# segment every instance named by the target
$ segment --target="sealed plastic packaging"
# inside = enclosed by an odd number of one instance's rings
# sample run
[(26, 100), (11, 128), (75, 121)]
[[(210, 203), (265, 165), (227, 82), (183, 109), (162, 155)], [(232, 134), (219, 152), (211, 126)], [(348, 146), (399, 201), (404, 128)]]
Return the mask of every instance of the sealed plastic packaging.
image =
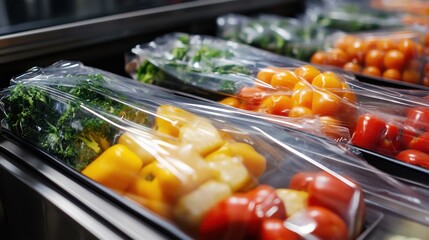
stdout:
[[(346, 74), (336, 74), (332, 72), (319, 70), (314, 67), (290, 59), (286, 60), (266, 52), (246, 46), (202, 36), (191, 36), (184, 34), (172, 34), (157, 39), (149, 44), (136, 47), (133, 51), (134, 55), (126, 67), (132, 76), (142, 82), (156, 85), (193, 94), (214, 100), (218, 100), (227, 105), (255, 112), (263, 118), (270, 114), (270, 120), (284, 124), (302, 122), (309, 124), (312, 122), (303, 121), (301, 117), (305, 115), (307, 119), (316, 120), (329, 137), (334, 134), (334, 138), (345, 140), (350, 139), (348, 134), (350, 125), (347, 120), (343, 122), (336, 118), (350, 114), (348, 106), (354, 99), (353, 92), (336, 95), (334, 92), (349, 88), (345, 79), (353, 77)], [(320, 74), (322, 75), (312, 85), (309, 80)]]
[[(374, 216), (364, 206), (383, 206), (381, 211), (391, 211), (407, 218), (427, 225), (427, 201), (426, 197), (371, 168), (351, 154), (331, 142), (308, 136), (292, 129), (280, 128), (251, 117), (243, 118), (239, 113), (223, 114), (224, 110), (213, 105), (175, 96), (154, 87), (148, 86), (72, 62), (60, 62), (46, 69), (35, 68), (15, 79), (11, 85), (2, 92), (2, 128), (52, 156), (51, 161), (63, 162), (69, 167), (65, 170), (78, 172), (107, 188), (99, 187), (105, 195), (123, 195), (125, 205), (135, 203), (156, 214), (151, 220), (157, 219), (169, 228), (182, 229), (181, 238), (218, 239), (271, 239), (274, 235), (290, 239), (308, 238), (329, 239), (355, 239), (373, 226)], [(330, 219), (329, 224), (323, 219)]]
[(307, 9), (303, 17), (312, 21), (323, 27), (341, 30), (347, 32), (357, 32), (401, 27), (403, 23), (401, 20), (402, 14), (385, 12), (386, 11), (381, 11), (365, 6), (360, 2), (351, 2), (337, 1), (334, 3), (326, 3), (322, 5), (310, 5)]
[(261, 15), (253, 18), (235, 14), (229, 14), (217, 18), (218, 32), (218, 36), (224, 39), (247, 44), (276, 53), (305, 61), (309, 61), (314, 52), (323, 48), (325, 38), (334, 31), (320, 27), (315, 24), (310, 23), (305, 23), (297, 19), (287, 18), (271, 15)]
[(339, 34), (331, 36), (329, 41), (331, 46), (326, 50), (316, 52), (311, 59), (311, 63), (317, 64), (334, 66), (349, 71), (359, 74), (368, 75), (373, 77), (394, 80), (412, 84), (425, 85), (424, 77), (426, 77), (424, 69), (424, 34), (419, 31), (407, 30), (393, 31), (372, 32), (356, 34)]
[[(176, 34), (162, 37), (146, 45), (138, 46), (133, 50), (137, 57), (131, 62), (138, 66), (134, 76), (140, 81), (184, 91), (190, 93), (195, 93), (189, 86), (198, 88), (198, 93), (205, 90), (206, 94), (216, 93), (225, 95), (220, 103), (253, 112), (255, 116), (262, 116), (266, 120), (278, 123), (286, 123), (294, 119), (317, 119), (330, 129), (325, 135), (339, 141), (351, 141), (354, 145), (394, 158), (403, 150), (416, 148), (400, 139), (407, 139), (424, 133), (426, 128), (419, 128), (411, 133), (404, 130), (409, 125), (405, 124), (409, 109), (426, 109), (429, 105), (420, 98), (381, 87), (374, 86), (355, 81), (352, 76), (319, 68), (255, 49), (207, 37)], [(370, 136), (371, 141), (366, 141), (367, 136), (361, 138), (362, 144), (358, 140), (361, 135), (356, 132), (362, 131), (362, 122), (369, 114), (385, 119), (385, 124), (379, 124), (377, 131), (368, 131), (378, 136)], [(212, 87), (213, 82), (219, 84), (227, 82), (232, 90), (226, 92)], [(394, 136), (388, 130), (388, 126), (393, 118), (397, 130)], [(194, 53), (204, 52), (218, 53), (196, 59)], [(182, 49), (180, 58), (171, 57), (170, 53), (177, 53)], [(429, 121), (423, 119), (419, 120), (421, 125), (428, 125)], [(156, 74), (146, 70), (148, 66), (156, 70)], [(228, 71), (217, 71), (221, 68), (228, 66)], [(396, 139), (393, 145), (390, 138)], [(418, 166), (426, 168), (425, 163)], [(230, 65), (220, 65), (226, 62)], [(416, 113), (416, 118), (422, 114)]]
[(382, 0), (369, 0), (370, 6), (376, 9), (379, 9), (387, 11), (402, 12), (406, 12), (414, 14), (421, 14), (428, 15), (429, 13), (429, 2), (425, 0), (412, 0), (408, 1), (394, 0), (388, 0), (390, 1)]

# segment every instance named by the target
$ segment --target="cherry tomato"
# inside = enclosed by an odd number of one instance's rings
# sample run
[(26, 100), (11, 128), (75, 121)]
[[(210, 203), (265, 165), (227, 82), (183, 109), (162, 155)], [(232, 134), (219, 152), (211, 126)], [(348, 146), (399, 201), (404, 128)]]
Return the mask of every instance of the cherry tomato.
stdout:
[(417, 84), (420, 82), (420, 75), (418, 71), (414, 70), (404, 70), (402, 74), (402, 81), (410, 83)]
[(381, 76), (381, 72), (379, 68), (377, 67), (371, 66), (367, 66), (369, 67), (365, 67), (362, 72), (364, 74), (374, 76), (379, 76), (377, 77)]
[(395, 80), (401, 80), (402, 76), (401, 78), (401, 72), (399, 70), (395, 69), (387, 69), (387, 70), (383, 72), (382, 77), (385, 78)]
[(221, 201), (208, 212), (204, 217), (200, 226), (199, 233), (200, 239), (211, 239), (215, 240), (222, 239), (229, 239), (233, 240), (246, 239), (254, 239), (259, 236), (263, 220), (270, 218), (277, 218), (282, 220), (286, 218), (286, 211), (283, 202), (277, 195), (274, 189), (267, 185), (261, 185), (250, 191), (245, 193), (237, 193), (230, 197)]
[[(308, 201), (309, 206), (315, 206), (324, 207), (332, 211), (337, 214), (346, 221), (351, 218), (356, 219), (359, 228), (363, 227), (364, 217), (364, 202), (363, 193), (357, 185), (351, 186), (329, 174), (325, 172), (320, 172), (313, 178), (315, 179), (308, 184), (308, 192), (309, 196)], [(357, 198), (358, 202), (354, 202)]]
[(372, 66), (373, 67), (378, 67), (376, 68), (381, 69), (383, 68), (384, 52), (376, 49), (373, 49), (368, 52), (365, 58), (365, 66), (368, 67)]
[(429, 169), (429, 154), (416, 150), (412, 149), (408, 149), (401, 152), (396, 156), (396, 159), (404, 162), (413, 165), (419, 166), (424, 168)]
[(420, 134), (420, 131), (408, 125), (404, 124), (403, 128), (402, 128), (400, 140), (401, 140), (402, 148), (407, 149), (405, 148), (409, 148), (409, 145), (412, 140)]
[(284, 221), (279, 219), (274, 218), (270, 218), (263, 221), (259, 240), (298, 240), (302, 238), (296, 233), (290, 230), (284, 226)]
[(365, 205), (362, 190), (356, 185), (349, 185), (326, 172), (303, 172), (297, 174), (292, 177), (289, 184), (289, 188), (301, 191), (307, 191), (309, 195), (308, 201), (308, 205), (326, 208), (330, 210), (342, 218), (346, 222), (352, 218), (355, 225), (351, 226), (357, 231), (352, 234), (354, 235), (358, 235), (364, 224)]
[(300, 82), (295, 85), (294, 91), (293, 89), (292, 100), (293, 106), (299, 106), (306, 107), (311, 109), (312, 104), (313, 92), (313, 91), (310, 86), (309, 86), (303, 82)]
[(386, 52), (388, 51), (396, 48), (396, 45), (392, 40), (388, 39), (379, 39), (377, 43), (377, 49), (382, 51)]
[(376, 151), (377, 152), (386, 155), (391, 156), (395, 156), (402, 150), (400, 136), (400, 131), (399, 126), (398, 128), (399, 123), (394, 123), (390, 122), (385, 125), (385, 129), (384, 131), (380, 136), (380, 142), (378, 143), (378, 147)]
[(346, 52), (341, 49), (337, 48), (336, 48), (329, 50), (327, 53), (327, 64), (333, 66), (339, 67), (341, 68), (349, 61), (349, 57)]
[(327, 209), (322, 207), (312, 206), (306, 209), (299, 212), (291, 216), (290, 222), (292, 222), (295, 220), (305, 226), (308, 225), (315, 225), (314, 230), (308, 234), (318, 239), (325, 240), (344, 240), (348, 239), (348, 229), (346, 223), (338, 215)]
[(384, 56), (384, 60), (383, 60), (385, 68), (390, 69), (395, 69), (400, 70), (404, 67), (405, 63), (405, 57), (403, 53), (401, 51), (397, 50), (390, 50), (386, 52)]
[(272, 80), (273, 75), (277, 73), (277, 71), (271, 68), (262, 68), (258, 73), (256, 77), (257, 79), (269, 84), (271, 83), (271, 78)]
[(238, 98), (242, 99), (243, 108), (249, 110), (255, 109), (262, 101), (266, 94), (262, 89), (255, 87), (243, 87), (238, 94)]
[(403, 53), (405, 58), (407, 61), (412, 59), (416, 57), (418, 55), (417, 50), (416, 43), (409, 39), (403, 39), (398, 42), (398, 50), (402, 52)]
[(346, 63), (343, 67), (344, 70), (358, 73), (362, 71), (362, 70), (361, 66), (357, 63), (353, 62), (350, 62)]
[(292, 100), (290, 97), (282, 95), (275, 95), (267, 97), (263, 102), (262, 102), (258, 108), (260, 110), (262, 110), (267, 113), (272, 114), (284, 116), (288, 116), (291, 108), (292, 108)]
[(313, 79), (312, 84), (312, 85), (320, 88), (333, 89), (341, 89), (342, 87), (342, 82), (340, 78), (337, 75), (328, 73), (321, 73)]
[(309, 183), (312, 182), (317, 174), (317, 172), (299, 172), (292, 176), (292, 177), (289, 182), (289, 188), (292, 189), (300, 191), (307, 191)]
[(277, 72), (279, 73), (274, 74), (271, 80), (271, 85), (274, 87), (288, 89), (292, 90), (294, 87), (296, 83), (300, 82), (300, 80), (298, 76), (293, 72), (288, 70), (284, 70), (286, 71)]
[(409, 60), (407, 65), (406, 68), (408, 70), (410, 70), (419, 71), (422, 65), (421, 62), (415, 59), (411, 60)]
[(317, 52), (312, 55), (310, 62), (314, 64), (318, 64), (321, 65), (327, 64), (327, 61), (328, 57), (327, 53), (320, 51)]
[(368, 39), (364, 39), (367, 50), (377, 49), (375, 48), (377, 48), (378, 40), (374, 38), (366, 38)]
[(340, 48), (338, 49), (346, 50), (351, 44), (357, 40), (357, 38), (351, 35), (345, 35), (337, 39), (334, 44), (335, 48)]
[(384, 121), (380, 118), (372, 114), (364, 114), (360, 116), (356, 125), (355, 131), (351, 139), (351, 143), (362, 148), (370, 150), (375, 150), (378, 145), (379, 140), (381, 135), (385, 130), (386, 125)]
[(408, 147), (408, 148), (418, 150), (429, 154), (429, 132), (425, 132), (414, 138), (409, 142)]
[(358, 63), (362, 63), (364, 62), (365, 54), (367, 51), (367, 46), (362, 40), (358, 39), (353, 42), (346, 48), (346, 52), (348, 55), (351, 61), (355, 61)]
[(404, 123), (407, 126), (409, 126), (419, 131), (429, 132), (429, 108), (427, 107), (416, 107), (414, 108), (413, 108), (408, 111), (406, 119)]
[(228, 97), (226, 98), (225, 98), (219, 102), (219, 103), (230, 106), (238, 108), (239, 106), (240, 108), (240, 102), (237, 98), (233, 97)]
[(294, 71), (296, 75), (301, 77), (305, 79), (307, 82), (311, 83), (315, 77), (321, 73), (318, 69), (310, 65), (305, 65), (301, 67), (294, 70), (296, 71)]
[(312, 104), (312, 108), (311, 108), (314, 114), (317, 114), (323, 116), (330, 115), (334, 115), (340, 107), (341, 101), (339, 97), (333, 93), (329, 91), (324, 89), (323, 89), (318, 90), (313, 92)]

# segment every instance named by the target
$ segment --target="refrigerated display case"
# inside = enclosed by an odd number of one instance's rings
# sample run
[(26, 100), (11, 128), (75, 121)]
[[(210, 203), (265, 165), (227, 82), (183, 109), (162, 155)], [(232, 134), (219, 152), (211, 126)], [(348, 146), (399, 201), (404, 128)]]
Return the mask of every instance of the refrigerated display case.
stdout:
[[(250, 0), (195, 0), (191, 1), (107, 1), (106, 5), (83, 3), (79, 1), (64, 1), (60, 4), (47, 1), (34, 1), (26, 5), (20, 1), (13, 6), (5, 1), (0, 1), (0, 51), (0, 87), (7, 86), (11, 77), (37, 65), (46, 66), (61, 59), (79, 60), (86, 64), (124, 75), (124, 53), (130, 47), (163, 33), (174, 31), (214, 34), (216, 16), (232, 12), (248, 14), (261, 11), (291, 16), (300, 12), (302, 8), (302, 2), (298, 0), (268, 0), (264, 1)], [(0, 239), (188, 239), (189, 237), (168, 222), (160, 221), (149, 212), (116, 196), (107, 190), (96, 187), (81, 176), (67, 170), (65, 165), (59, 164), (43, 153), (34, 151), (24, 142), (3, 131), (0, 142)], [(429, 235), (428, 229), (424, 224), (400, 217), (391, 212), (384, 212), (385, 206), (372, 205), (368, 212), (366, 229), (359, 239), (380, 239), (396, 235), (403, 235), (424, 239)], [(28, 18), (24, 18), (18, 14), (14, 18), (5, 14), (20, 9)], [(415, 215), (424, 218), (421, 212), (415, 211)], [(17, 8), (19, 4), (26, 7)]]

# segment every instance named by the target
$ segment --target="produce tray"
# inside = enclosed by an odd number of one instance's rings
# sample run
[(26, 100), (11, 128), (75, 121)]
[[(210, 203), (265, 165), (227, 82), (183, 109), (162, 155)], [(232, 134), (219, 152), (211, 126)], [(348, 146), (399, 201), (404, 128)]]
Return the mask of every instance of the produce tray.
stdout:
[(352, 147), (359, 151), (361, 156), (370, 164), (375, 167), (395, 177), (404, 182), (409, 183), (415, 183), (420, 184), (425, 187), (429, 186), (429, 170), (420, 167), (405, 163), (396, 159), (379, 154), (365, 149), (353, 146), (355, 147)]
[[(60, 160), (25, 140), (15, 135), (6, 129), (2, 129), (1, 136), (29, 152), (34, 153), (40, 156), (43, 162), (59, 171), (60, 173), (76, 182), (85, 188), (95, 192), (97, 195), (119, 207), (125, 212), (136, 217), (141, 220), (146, 224), (160, 232), (167, 239), (179, 239), (183, 240), (192, 238), (169, 222), (121, 197), (112, 191), (93, 181), (87, 178), (75, 170), (65, 164)], [(385, 214), (369, 205), (366, 208), (366, 217), (364, 229), (357, 239), (358, 240), (362, 240), (367, 239), (367, 237), (377, 231), (377, 227), (381, 224)], [(282, 171), (277, 171), (281, 174), (282, 174)], [(127, 232), (124, 233), (126, 236)]]
[(409, 83), (401, 81), (391, 80), (383, 78), (372, 76), (370, 76), (358, 73), (355, 73), (356, 78), (360, 81), (363, 82), (376, 85), (390, 87), (395, 88), (410, 89), (429, 90), (429, 87), (427, 86), (416, 84)]

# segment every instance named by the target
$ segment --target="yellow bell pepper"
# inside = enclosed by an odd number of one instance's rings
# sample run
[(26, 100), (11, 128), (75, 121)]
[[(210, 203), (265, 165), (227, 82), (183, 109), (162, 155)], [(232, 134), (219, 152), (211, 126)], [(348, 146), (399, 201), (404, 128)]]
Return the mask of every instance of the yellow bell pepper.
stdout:
[(97, 158), (82, 171), (83, 174), (103, 185), (121, 193), (125, 191), (132, 182), (136, 180), (138, 172), (139, 172), (143, 165), (142, 160), (133, 152), (125, 146), (121, 144), (117, 144), (110, 147)]
[(117, 143), (123, 145), (127, 147), (137, 155), (138, 155), (143, 162), (143, 165), (147, 165), (147, 164), (152, 162), (155, 161), (155, 157), (153, 156), (149, 153), (140, 145), (138, 141), (137, 142), (135, 137), (134, 137), (129, 133), (123, 133), (118, 139)]
[(180, 189), (181, 184), (180, 179), (169, 170), (161, 164), (157, 162), (153, 162), (143, 168), (138, 174), (138, 179), (132, 183), (126, 192), (129, 194), (133, 194), (147, 200), (152, 200), (166, 202), (170, 202), (174, 200)]
[(158, 154), (159, 159), (143, 167), (142, 169), (138, 174), (138, 179), (130, 185), (127, 192), (134, 194), (146, 199), (168, 202), (172, 202), (176, 201), (178, 197), (195, 189), (208, 180), (212, 178), (212, 172), (209, 166), (193, 148), (189, 145), (177, 145), (171, 148), (164, 147)]

